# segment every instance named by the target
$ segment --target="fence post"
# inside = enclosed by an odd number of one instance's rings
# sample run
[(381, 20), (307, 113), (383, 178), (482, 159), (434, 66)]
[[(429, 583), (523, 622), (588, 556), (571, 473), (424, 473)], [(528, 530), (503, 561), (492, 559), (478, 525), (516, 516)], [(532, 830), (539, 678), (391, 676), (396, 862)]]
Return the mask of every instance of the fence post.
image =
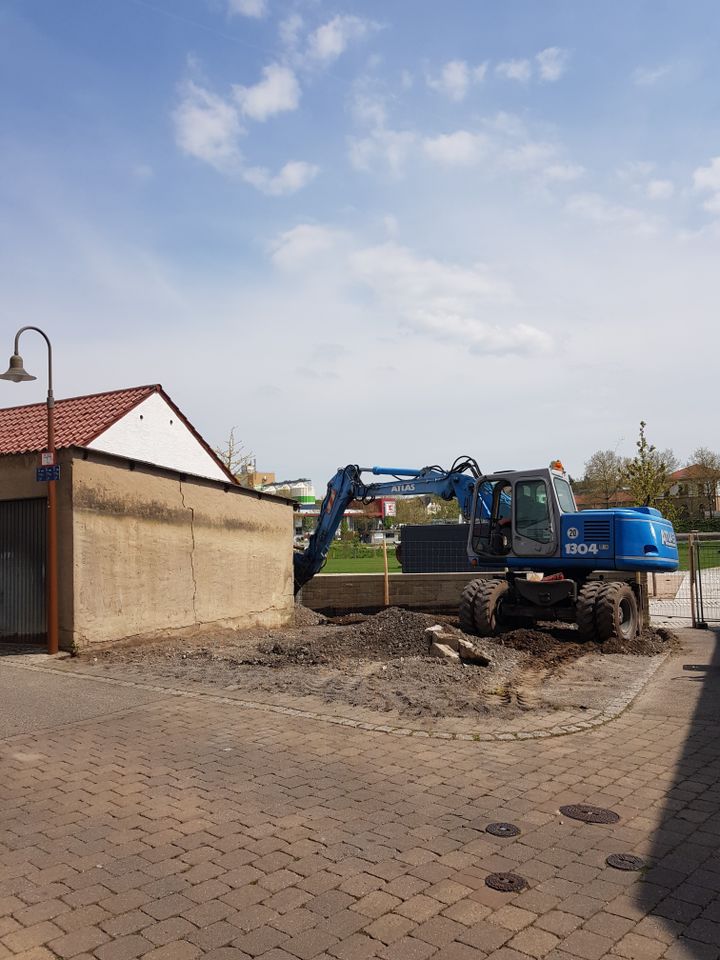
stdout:
[(648, 586), (648, 578), (646, 573), (637, 572), (636, 575), (636, 581), (638, 589), (641, 626), (641, 630), (647, 629), (650, 625), (649, 593)]
[(383, 549), (384, 571), (384, 606), (388, 607), (390, 602), (389, 597), (389, 573), (388, 568), (387, 545), (387, 539), (385, 535), (383, 538)]
[(695, 567), (696, 571), (697, 617), (697, 628), (702, 629), (708, 629), (708, 625), (705, 619), (704, 602), (704, 594), (702, 557), (700, 552), (701, 542), (701, 536), (697, 535), (695, 541)]
[(689, 580), (690, 578), (690, 601), (692, 621), (692, 627), (696, 628), (697, 624), (696, 607), (696, 569), (695, 546), (695, 535), (691, 531), (688, 535)]

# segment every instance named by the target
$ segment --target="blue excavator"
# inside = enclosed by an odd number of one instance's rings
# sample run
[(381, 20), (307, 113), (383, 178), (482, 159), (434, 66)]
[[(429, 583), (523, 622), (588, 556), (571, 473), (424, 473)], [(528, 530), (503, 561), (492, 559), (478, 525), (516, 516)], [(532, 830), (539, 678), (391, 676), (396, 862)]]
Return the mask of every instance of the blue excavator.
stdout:
[[(412, 497), (430, 495), (457, 501), (468, 530), (467, 551), (471, 566), (491, 572), (470, 581), (463, 591), (459, 611), (460, 627), (465, 633), (486, 636), (539, 621), (576, 622), (582, 639), (603, 642), (614, 638), (630, 640), (641, 630), (641, 573), (675, 571), (678, 567), (677, 539), (671, 523), (657, 510), (648, 506), (578, 511), (571, 486), (561, 461), (553, 461), (548, 468), (483, 474), (474, 458), (458, 458), (448, 471), (436, 465), (417, 469), (342, 466), (329, 482), (316, 529), (304, 551), (294, 553), (295, 594), (322, 568), (344, 513), (354, 499), (366, 503), (380, 497)], [(364, 482), (363, 473), (390, 479)]]

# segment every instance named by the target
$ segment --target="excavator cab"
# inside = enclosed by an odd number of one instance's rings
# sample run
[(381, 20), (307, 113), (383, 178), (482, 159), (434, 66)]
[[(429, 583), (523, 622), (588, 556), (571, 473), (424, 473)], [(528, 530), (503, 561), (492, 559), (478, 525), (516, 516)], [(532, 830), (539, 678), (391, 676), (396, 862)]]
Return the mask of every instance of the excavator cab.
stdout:
[(479, 478), (476, 483), (472, 503), (469, 552), (483, 562), (494, 561), (509, 556), (532, 559), (557, 556), (559, 520), (561, 513), (577, 511), (571, 489), (561, 472), (552, 469), (535, 471), (508, 471)]

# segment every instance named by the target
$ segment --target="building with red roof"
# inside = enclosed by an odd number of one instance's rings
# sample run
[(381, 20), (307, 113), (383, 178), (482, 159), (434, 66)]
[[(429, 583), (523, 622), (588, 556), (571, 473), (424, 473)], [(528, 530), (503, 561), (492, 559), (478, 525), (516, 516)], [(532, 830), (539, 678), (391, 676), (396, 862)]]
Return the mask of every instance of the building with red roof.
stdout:
[[(222, 461), (160, 385), (153, 384), (58, 400), (55, 405), (56, 495), (58, 510), (60, 646), (66, 649), (188, 630), (259, 625), (272, 627), (287, 623), (293, 611), (292, 562), (293, 502), (289, 499), (241, 487)], [(45, 581), (48, 483), (40, 461), (47, 439), (47, 408), (44, 403), (0, 408), (0, 640), (43, 640), (46, 629)], [(2, 397), (17, 389), (0, 386)]]

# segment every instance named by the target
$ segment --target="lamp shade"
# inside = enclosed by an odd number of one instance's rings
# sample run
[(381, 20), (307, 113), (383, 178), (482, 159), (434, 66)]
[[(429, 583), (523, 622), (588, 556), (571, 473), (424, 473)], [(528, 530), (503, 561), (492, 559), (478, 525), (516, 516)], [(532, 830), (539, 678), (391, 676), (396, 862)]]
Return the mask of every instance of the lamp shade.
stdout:
[(22, 357), (18, 354), (13, 354), (10, 359), (8, 371), (0, 375), (0, 379), (16, 382), (31, 381), (38, 379), (29, 373), (24, 369), (24, 362)]

